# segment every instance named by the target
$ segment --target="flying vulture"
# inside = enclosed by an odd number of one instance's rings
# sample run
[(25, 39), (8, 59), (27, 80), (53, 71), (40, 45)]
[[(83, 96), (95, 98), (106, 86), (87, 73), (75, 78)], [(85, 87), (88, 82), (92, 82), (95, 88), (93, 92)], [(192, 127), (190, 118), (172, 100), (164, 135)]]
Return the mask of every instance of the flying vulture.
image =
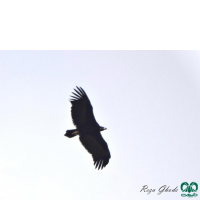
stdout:
[(100, 132), (105, 130), (107, 129), (99, 125), (95, 119), (93, 112), (93, 108), (87, 95), (84, 90), (80, 87), (76, 87), (75, 92), (71, 92), (73, 93), (72, 99), (70, 99), (70, 101), (72, 105), (71, 110), (71, 114), (73, 122), (77, 129), (69, 130), (66, 131), (65, 136), (71, 138), (77, 135), (79, 135), (79, 139), (82, 144), (90, 154), (92, 154), (93, 159), (95, 167), (95, 168), (102, 169), (108, 164), (109, 160), (111, 157), (107, 144), (103, 138)]

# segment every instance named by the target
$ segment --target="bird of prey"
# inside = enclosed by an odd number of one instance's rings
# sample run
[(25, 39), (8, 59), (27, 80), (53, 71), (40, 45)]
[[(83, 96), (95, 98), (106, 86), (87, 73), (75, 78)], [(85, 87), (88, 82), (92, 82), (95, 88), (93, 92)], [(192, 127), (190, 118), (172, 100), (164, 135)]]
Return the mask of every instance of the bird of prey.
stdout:
[(108, 164), (109, 160), (111, 157), (107, 144), (103, 138), (100, 132), (105, 130), (107, 129), (99, 125), (95, 119), (93, 112), (93, 108), (87, 95), (84, 90), (80, 87), (76, 87), (75, 92), (71, 92), (73, 93), (72, 99), (70, 99), (70, 101), (72, 105), (71, 110), (71, 114), (73, 122), (77, 129), (69, 130), (66, 131), (65, 136), (71, 138), (77, 135), (79, 135), (79, 139), (82, 144), (90, 154), (92, 154), (93, 159), (95, 167), (95, 168), (102, 169)]

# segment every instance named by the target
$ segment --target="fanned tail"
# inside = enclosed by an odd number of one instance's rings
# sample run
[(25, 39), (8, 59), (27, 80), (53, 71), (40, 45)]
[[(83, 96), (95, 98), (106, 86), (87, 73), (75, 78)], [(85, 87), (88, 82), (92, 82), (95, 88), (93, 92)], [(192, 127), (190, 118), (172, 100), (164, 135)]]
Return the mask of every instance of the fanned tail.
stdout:
[(76, 129), (71, 129), (73, 130), (67, 130), (64, 136), (71, 138), (78, 135), (79, 133), (80, 132)]

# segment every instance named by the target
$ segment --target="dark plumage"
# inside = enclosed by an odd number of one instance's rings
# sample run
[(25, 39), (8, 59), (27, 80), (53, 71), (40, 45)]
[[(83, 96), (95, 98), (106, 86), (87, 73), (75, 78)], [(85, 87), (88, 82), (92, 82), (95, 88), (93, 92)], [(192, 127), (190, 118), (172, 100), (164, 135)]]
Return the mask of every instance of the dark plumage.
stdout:
[(79, 138), (82, 144), (87, 150), (92, 155), (95, 167), (96, 168), (101, 169), (107, 165), (111, 156), (108, 147), (107, 143), (106, 143), (101, 134), (100, 131), (106, 130), (106, 128), (99, 126), (99, 125), (96, 121), (93, 113), (93, 109), (89, 99), (86, 94), (84, 90), (80, 87), (77, 87), (77, 89), (74, 89), (76, 93), (72, 92), (74, 96), (70, 96), (73, 98), (70, 101), (72, 105), (71, 110), (71, 114), (73, 122), (77, 129), (69, 130), (67, 130), (65, 136), (71, 138), (79, 134)]

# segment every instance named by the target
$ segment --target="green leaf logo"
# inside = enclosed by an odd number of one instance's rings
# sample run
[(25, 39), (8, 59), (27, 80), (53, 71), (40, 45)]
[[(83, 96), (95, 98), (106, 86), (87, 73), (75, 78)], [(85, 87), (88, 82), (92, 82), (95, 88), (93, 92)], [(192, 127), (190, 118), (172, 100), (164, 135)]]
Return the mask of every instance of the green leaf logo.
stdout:
[[(186, 196), (191, 197), (195, 197), (199, 195), (195, 193), (198, 189), (198, 184), (195, 182), (191, 182), (189, 185), (187, 182), (183, 182), (180, 187), (183, 193), (184, 192), (188, 192), (189, 194), (181, 194), (181, 196), (186, 197)], [(195, 192), (192, 194), (190, 194), (191, 192)]]

